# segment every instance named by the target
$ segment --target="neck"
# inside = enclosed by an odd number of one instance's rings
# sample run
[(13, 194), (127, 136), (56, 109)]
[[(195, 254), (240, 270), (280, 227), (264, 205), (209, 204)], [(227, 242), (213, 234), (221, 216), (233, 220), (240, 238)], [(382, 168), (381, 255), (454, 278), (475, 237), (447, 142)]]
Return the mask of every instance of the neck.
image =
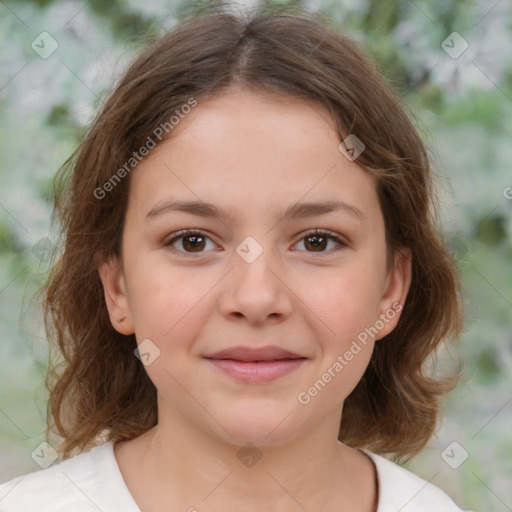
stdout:
[(337, 438), (341, 412), (339, 406), (311, 431), (305, 431), (303, 436), (281, 440), (275, 435), (271, 441), (262, 437), (251, 444), (247, 441), (235, 441), (226, 434), (213, 436), (211, 432), (202, 430), (172, 409), (159, 405), (159, 424), (132, 442), (130, 455), (123, 457), (121, 447), (116, 447), (119, 464), (128, 487), (143, 512), (155, 510), (182, 510), (192, 512), (196, 510), (221, 511), (236, 509), (250, 512), (266, 509), (288, 512), (325, 510), (373, 512), (375, 508), (375, 478), (371, 462), (359, 452), (340, 443)]

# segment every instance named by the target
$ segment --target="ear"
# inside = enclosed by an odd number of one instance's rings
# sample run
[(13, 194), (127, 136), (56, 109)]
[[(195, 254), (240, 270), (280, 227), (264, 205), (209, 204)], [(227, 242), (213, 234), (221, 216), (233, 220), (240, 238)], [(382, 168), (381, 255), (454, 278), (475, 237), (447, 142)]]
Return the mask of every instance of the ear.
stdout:
[(411, 282), (412, 272), (412, 257), (410, 249), (406, 248), (401, 248), (395, 252), (393, 265), (387, 275), (380, 304), (380, 319), (385, 326), (381, 329), (375, 339), (377, 340), (381, 339), (392, 331), (397, 325), (407, 297)]
[(96, 265), (103, 286), (106, 303), (112, 325), (118, 332), (125, 335), (129, 335), (134, 333), (133, 319), (129, 303), (124, 274), (119, 259), (115, 256), (110, 256), (108, 259), (100, 261), (95, 257)]

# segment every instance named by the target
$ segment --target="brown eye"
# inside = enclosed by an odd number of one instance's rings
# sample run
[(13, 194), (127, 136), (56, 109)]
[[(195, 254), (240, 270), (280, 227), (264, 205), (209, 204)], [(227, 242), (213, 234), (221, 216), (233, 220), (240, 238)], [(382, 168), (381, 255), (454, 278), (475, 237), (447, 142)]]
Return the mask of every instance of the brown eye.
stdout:
[(306, 242), (305, 245), (311, 247), (313, 251), (317, 252), (325, 250), (325, 249), (327, 245), (328, 239), (329, 238), (321, 236), (313, 235), (305, 238)]
[(205, 237), (201, 236), (191, 235), (187, 235), (189, 236), (182, 237), (182, 246), (185, 250), (189, 250), (193, 252), (200, 252), (204, 248), (205, 244)]
[(214, 248), (215, 246), (208, 236), (198, 231), (182, 231), (174, 234), (164, 245), (172, 247), (176, 251), (180, 253), (181, 255), (186, 256), (194, 254), (200, 254), (206, 252), (205, 250), (209, 241)]
[[(305, 235), (299, 243), (303, 242), (306, 252), (323, 254), (322, 253), (328, 254), (348, 246), (340, 237), (333, 233), (325, 231), (316, 230)], [(328, 247), (330, 241), (334, 242), (334, 248), (326, 250)]]

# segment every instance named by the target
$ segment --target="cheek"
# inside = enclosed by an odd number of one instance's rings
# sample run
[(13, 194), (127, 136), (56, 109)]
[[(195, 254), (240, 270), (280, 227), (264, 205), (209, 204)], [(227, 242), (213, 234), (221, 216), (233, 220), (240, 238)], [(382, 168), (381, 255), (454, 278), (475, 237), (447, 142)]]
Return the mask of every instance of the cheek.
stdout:
[(318, 348), (318, 363), (314, 371), (315, 377), (309, 381), (303, 389), (306, 394), (305, 398), (314, 398), (316, 407), (330, 409), (335, 408), (349, 395), (359, 382), (370, 361), (374, 346), (371, 328), (378, 317), (377, 311), (378, 305), (377, 295), (370, 279), (363, 279), (364, 275), (345, 274), (334, 277), (324, 284), (322, 293), (313, 294), (308, 304), (322, 320), (321, 324), (316, 320), (315, 337)]
[(335, 338), (339, 343), (343, 343), (356, 336), (362, 330), (375, 322), (379, 315), (380, 297), (380, 277), (371, 265), (358, 265), (337, 270), (333, 270), (314, 280), (306, 279), (302, 281), (303, 292), (299, 295), (305, 297), (304, 301), (308, 308), (322, 319), (330, 336)]
[(200, 322), (198, 318), (204, 315), (203, 311), (207, 302), (208, 293), (214, 286), (217, 281), (211, 274), (198, 272), (197, 268), (187, 267), (172, 269), (167, 262), (144, 263), (138, 265), (134, 262), (130, 293), (132, 309), (137, 336), (149, 337), (153, 336), (160, 339), (162, 343), (166, 340), (178, 339), (180, 332), (193, 332), (199, 328)]

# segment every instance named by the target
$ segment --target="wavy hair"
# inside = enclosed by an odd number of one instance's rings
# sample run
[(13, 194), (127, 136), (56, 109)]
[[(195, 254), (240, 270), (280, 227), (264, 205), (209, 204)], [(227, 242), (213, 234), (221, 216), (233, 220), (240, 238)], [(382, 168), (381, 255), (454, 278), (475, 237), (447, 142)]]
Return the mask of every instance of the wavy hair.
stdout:
[(84, 140), (55, 176), (55, 214), (61, 225), (62, 249), (42, 289), (47, 337), (59, 348), (51, 356), (46, 381), (48, 391), (47, 440), (52, 432), (61, 438), (58, 450), (66, 458), (104, 440), (119, 441), (133, 439), (158, 424), (156, 389), (138, 358), (134, 357), (135, 335), (123, 336), (111, 326), (95, 258), (119, 254), (130, 183), (129, 173), (98, 200), (98, 192), (154, 131), (192, 97), (198, 100), (215, 96), (234, 84), (270, 93), (299, 97), (326, 106), (335, 121), (340, 141), (352, 133), (366, 144), (356, 163), (376, 178), (378, 197), (385, 221), (388, 256), (406, 246), (412, 253), (412, 283), (397, 327), (377, 344), (361, 381), (346, 399), (338, 437), (345, 444), (399, 457), (413, 456), (423, 448), (435, 431), (440, 412), (440, 399), (455, 385), (460, 375), (458, 369), (436, 376), (427, 368), (446, 338), (458, 339), (462, 326), (458, 273), (455, 262), (443, 245), (443, 238), (436, 224), (436, 198), (433, 175), (423, 142), (394, 94), (390, 85), (360, 48), (320, 16), (291, 8), (272, 11), (266, 8), (254, 13), (241, 15), (219, 10), (194, 14), (145, 48), (124, 73), (94, 120)]

